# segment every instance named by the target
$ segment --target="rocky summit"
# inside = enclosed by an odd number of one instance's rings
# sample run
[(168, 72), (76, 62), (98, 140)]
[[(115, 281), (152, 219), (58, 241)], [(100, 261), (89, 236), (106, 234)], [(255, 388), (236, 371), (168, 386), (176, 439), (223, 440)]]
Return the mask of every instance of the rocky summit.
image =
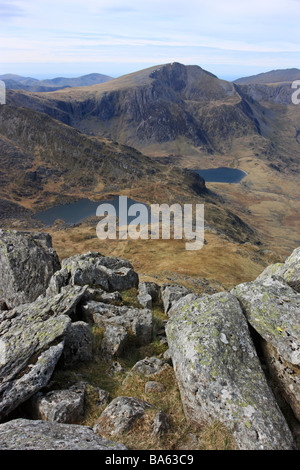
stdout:
[(0, 238), (0, 450), (65, 450), (210, 449), (217, 432), (220, 438), (217, 449), (254, 450), (299, 450), (300, 390), (300, 324), (300, 246), (284, 262), (270, 266), (253, 281), (235, 286), (232, 290), (200, 295), (178, 284), (159, 285), (153, 282), (141, 282), (138, 274), (128, 260), (103, 255), (97, 252), (84, 253), (59, 261), (49, 235), (42, 233), (1, 230)]

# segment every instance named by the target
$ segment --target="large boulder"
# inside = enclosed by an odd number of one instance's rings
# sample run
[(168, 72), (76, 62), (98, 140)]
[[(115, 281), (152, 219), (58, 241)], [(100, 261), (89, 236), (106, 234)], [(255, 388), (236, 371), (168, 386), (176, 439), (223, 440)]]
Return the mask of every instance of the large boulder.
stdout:
[(65, 339), (71, 327), (71, 317), (78, 303), (84, 294), (86, 288), (76, 287), (67, 289), (52, 298), (39, 297), (34, 303), (20, 305), (12, 310), (0, 312), (0, 337), (3, 351), (0, 363), (0, 419), (8, 414), (45, 386), (49, 381), (56, 365), (61, 357), (65, 346)]
[(48, 286), (50, 279), (54, 272), (60, 269), (60, 264), (56, 253), (52, 247), (52, 240), (50, 235), (44, 233), (26, 232), (21, 232), (10, 230), (0, 230), (0, 299), (5, 301), (11, 307), (17, 306), (24, 303), (33, 302), (39, 295), (44, 295)]
[(213, 295), (205, 295), (177, 307), (173, 305), (173, 313), (168, 322), (166, 330), (175, 372), (178, 382), (185, 413), (189, 421), (199, 423), (217, 421), (224, 423), (232, 434), (239, 449), (256, 450), (294, 449), (293, 437), (287, 424), (268, 385), (249, 332), (247, 321), (235, 296), (228, 293), (218, 293)]
[(300, 327), (299, 323), (300, 313), (300, 295), (284, 281), (282, 277), (262, 276), (260, 280), (236, 286), (232, 291), (238, 298), (248, 321), (258, 334), (265, 359), (274, 382), (281, 391), (282, 395), (290, 405), (296, 416), (300, 421), (300, 374), (299, 370), (300, 362)]
[(95, 450), (110, 450), (115, 451), (128, 449), (124, 445), (106, 439), (100, 436), (96, 435), (90, 427), (73, 424), (65, 424), (47, 421), (36, 420), (16, 419), (0, 425), (0, 450)]
[(271, 343), (285, 360), (299, 366), (300, 364), (300, 327), (299, 323), (300, 311), (300, 294), (291, 288), (283, 279), (274, 277), (269, 277), (262, 281), (256, 281), (240, 284), (230, 291), (238, 298), (244, 313), (248, 321), (251, 325), (267, 342)]
[(102, 289), (107, 292), (118, 291), (129, 289), (133, 287), (138, 287), (139, 280), (138, 275), (134, 270), (130, 262), (116, 257), (106, 257), (97, 252), (89, 252), (87, 253), (73, 256), (62, 261), (62, 269), (56, 273), (51, 280), (48, 291), (48, 295), (52, 295), (59, 292), (63, 286), (70, 285), (88, 286), (92, 288)]

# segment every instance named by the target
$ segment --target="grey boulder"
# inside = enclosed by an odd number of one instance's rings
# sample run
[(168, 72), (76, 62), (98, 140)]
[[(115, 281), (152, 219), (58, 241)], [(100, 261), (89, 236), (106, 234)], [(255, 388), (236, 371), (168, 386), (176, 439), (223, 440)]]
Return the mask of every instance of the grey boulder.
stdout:
[(136, 421), (144, 416), (145, 410), (152, 407), (152, 405), (142, 400), (131, 397), (126, 397), (122, 396), (114, 399), (104, 410), (95, 424), (93, 428), (96, 433), (102, 435), (119, 436), (131, 429), (131, 428)]
[(33, 396), (30, 401), (31, 412), (34, 418), (49, 421), (53, 421), (61, 423), (75, 424), (80, 422), (84, 415), (85, 383), (78, 383), (65, 390), (54, 390), (44, 394), (40, 392)]
[(138, 275), (134, 270), (130, 262), (116, 257), (106, 257), (97, 252), (89, 252), (87, 253), (73, 256), (62, 261), (62, 267), (60, 271), (56, 272), (49, 286), (48, 294), (58, 293), (63, 286), (70, 285), (88, 286), (95, 289), (101, 289), (107, 292), (120, 291), (134, 287), (138, 287), (139, 280)]
[(90, 325), (82, 321), (78, 321), (70, 324), (66, 332), (65, 337), (65, 343), (62, 358), (65, 366), (70, 366), (78, 362), (86, 362), (91, 361), (93, 357), (92, 348), (92, 336), (90, 328)]
[(248, 321), (252, 326), (265, 340), (273, 345), (281, 356), (286, 360), (296, 365), (300, 365), (300, 327), (299, 323), (300, 311), (300, 294), (291, 288), (283, 279), (274, 277), (269, 277), (262, 281), (255, 281), (238, 285), (231, 291), (238, 299), (242, 307), (244, 313)]
[(189, 294), (190, 290), (183, 286), (179, 285), (172, 285), (164, 284), (161, 288), (161, 297), (163, 305), (164, 311), (165, 313), (169, 314), (169, 311), (174, 303), (178, 301), (180, 298), (185, 296)]
[(291, 287), (298, 292), (300, 292), (300, 247), (297, 247), (285, 261), (284, 263), (277, 263), (269, 266), (257, 277), (256, 281), (264, 280), (273, 276), (280, 277), (284, 279), (289, 285)]
[(67, 315), (61, 314), (55, 315), (50, 307), (40, 310), (38, 302), (31, 304), (25, 304), (10, 311), (4, 312), (0, 315), (0, 333), (1, 343), (4, 347), (4, 353), (0, 365), (0, 418), (4, 417), (19, 405), (25, 401), (47, 384), (62, 353), (64, 345), (64, 337), (71, 321)]
[(146, 282), (144, 281), (140, 283), (138, 292), (137, 299), (140, 305), (145, 308), (152, 308), (153, 304), (158, 301), (160, 293), (160, 288), (156, 283), (152, 282)]
[(50, 235), (44, 233), (26, 232), (21, 232), (10, 230), (0, 230), (0, 299), (5, 301), (11, 307), (17, 306), (21, 304), (33, 302), (41, 295), (45, 294), (50, 280), (55, 271), (60, 270), (60, 264), (56, 253), (52, 247), (52, 240)]
[(261, 450), (294, 449), (294, 444), (292, 435), (267, 382), (250, 335), (247, 323), (237, 299), (229, 293), (219, 293), (212, 295), (203, 295), (191, 303), (187, 302), (174, 311), (167, 324), (166, 332), (176, 375), (186, 416), (189, 421), (200, 424), (204, 422), (217, 421), (224, 423), (235, 439), (238, 449), (244, 450)]

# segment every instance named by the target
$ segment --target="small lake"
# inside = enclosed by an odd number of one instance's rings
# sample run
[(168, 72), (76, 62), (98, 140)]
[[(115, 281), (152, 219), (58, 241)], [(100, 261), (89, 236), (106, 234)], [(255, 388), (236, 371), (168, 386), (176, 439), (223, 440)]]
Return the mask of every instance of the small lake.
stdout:
[(202, 170), (195, 170), (199, 175), (203, 177), (206, 182), (232, 183), (238, 183), (248, 174), (241, 170), (232, 168), (224, 167), (220, 167), (218, 168)]
[[(35, 214), (35, 218), (43, 222), (46, 226), (50, 226), (54, 224), (55, 220), (59, 219), (65, 222), (70, 225), (80, 223), (84, 219), (92, 216), (96, 216), (96, 212), (97, 208), (100, 204), (107, 203), (111, 204), (115, 209), (118, 215), (119, 209), (119, 197), (117, 196), (109, 200), (93, 201), (86, 199), (81, 199), (72, 203), (64, 204), (59, 205), (37, 213)], [(127, 197), (127, 204), (128, 208), (132, 205), (138, 202)], [(128, 217), (128, 221), (130, 222), (130, 217)]]

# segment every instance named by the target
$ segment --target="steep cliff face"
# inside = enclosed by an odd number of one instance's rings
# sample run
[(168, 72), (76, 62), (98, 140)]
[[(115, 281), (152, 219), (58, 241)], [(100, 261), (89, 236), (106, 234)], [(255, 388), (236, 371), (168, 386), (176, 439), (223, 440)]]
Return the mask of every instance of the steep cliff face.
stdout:
[(124, 143), (141, 148), (154, 143), (171, 142), (179, 138), (184, 138), (193, 145), (208, 152), (220, 151), (232, 143), (232, 139), (247, 135), (256, 135), (261, 133), (261, 127), (266, 118), (260, 106), (253, 100), (249, 100), (245, 94), (240, 94), (238, 88), (233, 84), (220, 79), (198, 66), (187, 66), (177, 63), (172, 63), (134, 73), (87, 89), (79, 88), (44, 94), (36, 94), (19, 91), (8, 91), (8, 102), (17, 106), (24, 106), (45, 113), (65, 123), (88, 133), (114, 138)]

